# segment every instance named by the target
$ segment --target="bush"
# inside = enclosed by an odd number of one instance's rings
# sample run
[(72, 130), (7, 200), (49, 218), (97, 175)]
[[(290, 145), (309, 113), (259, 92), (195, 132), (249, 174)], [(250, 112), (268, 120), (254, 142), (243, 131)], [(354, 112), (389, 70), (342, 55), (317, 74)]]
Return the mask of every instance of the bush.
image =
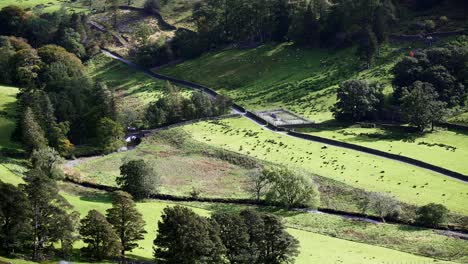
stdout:
[(449, 211), (448, 210), (444, 205), (431, 203), (426, 205), (419, 208), (417, 212), (418, 217), (417, 218), (417, 223), (421, 225), (432, 227), (437, 227), (439, 226), (446, 221), (447, 217)]
[(144, 9), (147, 13), (152, 14), (157, 14), (159, 12), (160, 8), (160, 4), (159, 0), (146, 0), (144, 4)]

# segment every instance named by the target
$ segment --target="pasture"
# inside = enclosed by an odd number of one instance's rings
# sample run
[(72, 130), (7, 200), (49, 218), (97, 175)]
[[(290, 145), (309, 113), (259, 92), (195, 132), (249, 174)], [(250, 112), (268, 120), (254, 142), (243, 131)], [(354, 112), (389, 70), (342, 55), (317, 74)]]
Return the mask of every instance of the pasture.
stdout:
[(211, 197), (250, 198), (246, 190), (247, 175), (252, 169), (220, 159), (203, 144), (193, 145), (189, 147), (178, 147), (156, 137), (144, 139), (144, 142), (135, 149), (130, 151), (110, 154), (102, 157), (86, 158), (69, 162), (64, 166), (66, 173), (82, 180), (116, 187), (115, 179), (120, 175), (120, 167), (125, 160), (143, 159), (152, 164), (161, 180), (160, 193), (187, 196), (195, 189), (202, 197)]
[(461, 161), (468, 160), (468, 133), (461, 131), (452, 131), (439, 128), (435, 132), (422, 135), (418, 133), (407, 133), (394, 129), (347, 127), (349, 128), (315, 129), (300, 129), (301, 131), (309, 134), (350, 143), (359, 145), (395, 154), (414, 158), (423, 161), (468, 175), (468, 163)]
[(11, 141), (11, 136), (13, 132), (15, 127), (15, 123), (14, 119), (16, 112), (16, 94), (18, 93), (18, 89), (13, 87), (1, 86), (0, 84), (0, 150), (3, 148), (17, 148), (18, 146), (17, 144)]
[(390, 81), (392, 76), (389, 71), (396, 61), (395, 59), (407, 53), (400, 47), (387, 46), (382, 47), (381, 54), (374, 67), (368, 70), (363, 70), (356, 57), (354, 47), (335, 52), (331, 52), (327, 50), (298, 48), (291, 43), (283, 43), (278, 45), (268, 44), (246, 50), (232, 49), (209, 53), (195, 59), (186, 61), (176, 65), (160, 68), (158, 72), (167, 75), (200, 83), (215, 89), (231, 97), (238, 103), (252, 110), (260, 110), (280, 108), (286, 108), (314, 121), (321, 122), (332, 119), (330, 108), (336, 101), (336, 89), (341, 82), (351, 78), (362, 78), (383, 83), (386, 87), (386, 93), (391, 92)]
[[(86, 66), (91, 77), (95, 78), (97, 80), (102, 80), (114, 93), (117, 100), (116, 104), (119, 111), (123, 111), (127, 109), (133, 110), (141, 113), (149, 103), (158, 100), (167, 90), (167, 86), (166, 82), (153, 79), (141, 72), (133, 69), (122, 63), (106, 56), (102, 54), (100, 54), (88, 62)], [(190, 93), (187, 89), (183, 92)]]
[[(396, 259), (408, 261), (411, 263), (448, 263), (450, 262), (438, 261), (424, 257), (378, 246), (346, 240), (307, 231), (307, 227), (308, 223), (304, 220), (300, 219), (301, 216), (307, 219), (309, 214), (297, 213), (299, 214), (284, 215), (286, 224), (291, 227), (287, 230), (299, 240), (301, 253), (297, 259), (296, 263), (301, 264), (311, 263), (311, 261), (322, 263), (388, 263)], [(148, 260), (152, 259), (152, 250), (153, 240), (156, 235), (157, 229), (157, 224), (165, 207), (175, 205), (176, 203), (157, 201), (147, 201), (137, 203), (137, 208), (142, 214), (147, 226), (147, 233), (144, 240), (140, 241), (138, 248), (129, 253), (132, 257), (144, 260)], [(74, 205), (74, 210), (78, 211), (83, 218), (89, 210), (94, 209), (103, 212), (110, 207), (110, 198), (108, 194), (102, 192), (92, 191), (88, 189), (68, 184), (61, 184), (62, 194), (70, 204)], [(198, 203), (183, 203), (183, 205), (189, 207), (199, 214), (205, 216), (209, 216), (213, 210), (221, 210), (217, 206), (204, 203), (210, 209), (201, 208)], [(318, 221), (323, 225), (331, 220), (334, 224), (331, 227), (335, 227), (338, 220), (333, 218), (328, 219), (329, 216), (324, 216)], [(425, 239), (436, 242), (444, 238), (440, 236), (438, 237), (432, 236), (426, 232), (418, 235), (430, 235)], [(9, 260), (15, 263), (33, 263), (27, 261), (17, 260)], [(298, 226), (294, 221), (299, 218), (304, 225)], [(79, 248), (83, 246), (83, 242), (77, 242), (74, 248)], [(354, 222), (348, 220), (347, 225), (354, 225)], [(407, 232), (407, 236), (412, 236), (413, 232)], [(4, 180), (3, 174), (0, 174), (0, 180)], [(310, 226), (311, 231), (315, 226)], [(294, 228), (295, 225), (301, 229)], [(21, 182), (21, 178), (17, 181)], [(312, 218), (316, 217), (311, 215)]]
[(33, 12), (48, 13), (58, 11), (63, 8), (69, 11), (73, 11), (78, 12), (85, 11), (82, 5), (74, 1), (66, 0), (2, 0), (0, 3), (0, 9), (6, 6), (13, 5), (19, 6), (28, 9), (32, 10)]
[(184, 130), (191, 134), (194, 139), (208, 144), (244, 154), (263, 160), (296, 168), (300, 168), (315, 174), (333, 179), (357, 188), (361, 188), (370, 191), (389, 193), (401, 201), (409, 204), (422, 205), (433, 202), (443, 204), (453, 212), (467, 214), (468, 209), (465, 205), (468, 200), (467, 184), (457, 180), (413, 166), (391, 160), (370, 155), (359, 152), (307, 141), (301, 140), (260, 128), (247, 119), (224, 119), (226, 120), (203, 122), (185, 126)]

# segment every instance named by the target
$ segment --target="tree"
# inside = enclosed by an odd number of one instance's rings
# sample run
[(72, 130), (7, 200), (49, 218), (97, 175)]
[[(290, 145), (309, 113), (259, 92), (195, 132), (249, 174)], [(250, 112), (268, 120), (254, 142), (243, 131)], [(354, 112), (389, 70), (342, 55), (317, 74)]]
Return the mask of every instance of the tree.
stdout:
[(360, 42), (357, 50), (357, 54), (360, 58), (366, 62), (367, 66), (367, 68), (370, 68), (374, 60), (375, 55), (378, 49), (378, 41), (376, 36), (373, 31), (369, 26), (364, 32), (364, 36)]
[(81, 220), (80, 234), (83, 238), (83, 241), (89, 245), (83, 250), (97, 260), (101, 260), (105, 258), (113, 257), (118, 255), (121, 249), (121, 245), (118, 237), (115, 231), (110, 223), (106, 219), (104, 215), (95, 210), (90, 210), (85, 218)]
[(254, 263), (254, 259), (250, 252), (249, 236), (247, 230), (247, 223), (245, 223), (243, 218), (237, 213), (215, 213), (211, 218), (216, 222), (219, 227), (219, 235), (223, 244), (226, 248), (226, 256), (230, 263), (236, 263), (240, 264), (243, 263), (247, 264)]
[(159, 182), (159, 178), (154, 169), (152, 165), (148, 163), (143, 160), (132, 160), (124, 163), (120, 168), (120, 177), (117, 178), (117, 184), (125, 191), (131, 194), (136, 199), (140, 199), (149, 198), (153, 194), (157, 193)]
[(26, 184), (21, 185), (28, 198), (30, 205), (30, 218), (32, 225), (31, 235), (32, 241), (30, 241), (33, 247), (33, 259), (39, 261), (44, 259), (44, 253), (49, 250), (53, 250), (53, 244), (59, 241), (63, 237), (62, 230), (59, 226), (58, 219), (63, 219), (68, 214), (67, 210), (71, 209), (71, 205), (60, 195), (57, 185), (54, 179), (50, 178), (47, 173), (37, 168), (33, 168), (27, 172), (25, 179)]
[(446, 221), (449, 211), (444, 205), (431, 203), (426, 205), (419, 208), (417, 212), (417, 218), (416, 222), (422, 225), (432, 227), (437, 227), (444, 223)]
[(351, 120), (354, 121), (359, 121), (375, 116), (382, 106), (383, 100), (383, 89), (380, 85), (359, 80), (350, 80), (342, 83), (337, 91), (337, 102), (332, 109), (332, 110), (336, 119), (347, 121)]
[(71, 253), (73, 249), (73, 244), (80, 239), (79, 235), (77, 233), (80, 220), (80, 214), (76, 211), (74, 212), (60, 215), (57, 219), (57, 223), (61, 223), (56, 226), (57, 229), (56, 232), (57, 232), (59, 241), (61, 245), (62, 257), (67, 258)]
[(26, 146), (26, 148), (30, 151), (37, 149), (45, 148), (48, 144), (43, 131), (36, 121), (32, 110), (28, 107), (25, 111), (23, 115), (22, 126), (22, 138), (23, 142)]
[(125, 252), (130, 251), (137, 247), (138, 245), (137, 241), (143, 239), (146, 232), (144, 228), (145, 224), (141, 214), (137, 209), (131, 195), (125, 192), (119, 191), (113, 192), (112, 208), (107, 210), (107, 219), (114, 228), (122, 246), (121, 251), (121, 255), (122, 259), (125, 259)]
[(294, 263), (294, 259), (299, 253), (298, 248), (300, 243), (292, 236), (286, 232), (285, 227), (280, 218), (270, 214), (262, 214), (252, 210), (244, 210), (239, 213), (247, 227), (247, 232), (249, 236), (249, 248), (252, 261), (251, 263), (271, 263), (275, 264), (286, 263)]
[(2, 26), (0, 29), (0, 35), (8, 36), (9, 35), (21, 35), (26, 17), (26, 12), (21, 7), (10, 5), (5, 7), (0, 10), (0, 23)]
[(247, 188), (248, 192), (252, 194), (252, 196), (254, 196), (257, 201), (260, 201), (261, 197), (267, 192), (267, 190), (269, 183), (269, 179), (266, 174), (258, 170), (254, 170), (248, 174), (248, 183)]
[(97, 129), (97, 134), (99, 141), (98, 140), (102, 153), (107, 154), (113, 152), (117, 150), (125, 145), (124, 138), (124, 131), (122, 126), (113, 120), (109, 118), (105, 117), (100, 120)]
[(52, 179), (59, 180), (63, 178), (63, 172), (60, 166), (63, 162), (63, 160), (57, 151), (49, 147), (43, 148), (34, 150), (31, 155), (31, 163), (33, 168), (40, 170), (45, 173), (48, 177)]
[(25, 194), (18, 188), (10, 184), (4, 183), (0, 181), (0, 252), (9, 254), (16, 250), (20, 250), (27, 246), (26, 245), (27, 237), (31, 229), (29, 218), (30, 209), (29, 208), (29, 202)]
[(295, 206), (306, 206), (310, 208), (318, 207), (319, 193), (317, 187), (313, 182), (310, 176), (309, 177), (285, 168), (268, 168), (263, 171), (264, 177), (268, 178), (271, 185), (266, 195), (267, 201), (274, 204), (279, 204), (288, 208), (291, 208)]
[(371, 209), (375, 211), (379, 216), (382, 220), (384, 222), (385, 222), (385, 218), (390, 217), (394, 217), (398, 215), (401, 209), (398, 201), (396, 200), (392, 197), (386, 194), (380, 193), (371, 193), (370, 196), (371, 205)]
[(149, 14), (155, 14), (159, 13), (160, 8), (160, 4), (159, 0), (145, 0), (144, 5), (144, 10)]
[(155, 248), (154, 255), (158, 263), (168, 263), (190, 264), (194, 263), (205, 264), (209, 264), (224, 263), (223, 257), (225, 250), (220, 237), (218, 227), (211, 221), (206, 218), (199, 216), (189, 209), (181, 206), (175, 206), (173, 207), (166, 207), (162, 216), (162, 220), (158, 221), (158, 233), (154, 242)]
[(417, 80), (413, 85), (408, 88), (404, 88), (401, 101), (401, 109), (404, 119), (408, 121), (411, 124), (416, 126), (421, 133), (431, 123), (434, 128), (434, 122), (441, 121), (445, 113), (445, 103), (441, 102), (437, 100), (438, 96), (433, 87), (430, 83), (424, 83)]

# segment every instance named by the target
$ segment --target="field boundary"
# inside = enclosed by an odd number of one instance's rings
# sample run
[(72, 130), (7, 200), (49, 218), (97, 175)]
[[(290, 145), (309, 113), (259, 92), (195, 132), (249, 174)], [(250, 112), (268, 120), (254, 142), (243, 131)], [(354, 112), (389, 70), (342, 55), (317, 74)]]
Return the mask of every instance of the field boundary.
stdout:
[[(241, 106), (233, 102), (232, 108), (235, 112), (241, 114), (245, 117), (253, 121), (259, 125), (269, 129), (275, 132), (286, 132), (287, 135), (305, 140), (317, 142), (358, 151), (365, 153), (398, 161), (432, 171), (464, 182), (468, 182), (468, 175), (467, 175), (425, 162), (415, 159), (378, 150), (344, 142), (311, 135), (307, 134), (299, 133), (287, 128), (275, 126), (257, 115), (253, 112), (247, 110)], [(214, 98), (220, 95), (219, 93), (212, 89), (202, 85), (185, 80), (181, 80), (171, 77), (155, 73), (143, 67), (123, 58), (112, 52), (104, 48), (101, 48), (104, 54), (110, 57), (120, 61), (135, 69), (140, 71), (153, 78), (172, 82), (176, 84), (204, 92)]]
[[(450, 225), (445, 228), (434, 228), (417, 225), (413, 223), (408, 223), (402, 220), (389, 218), (384, 221), (379, 217), (377, 216), (360, 213), (342, 211), (329, 208), (324, 208), (320, 207), (315, 210), (311, 210), (305, 206), (299, 206), (301, 207), (287, 209), (294, 211), (299, 211), (309, 213), (321, 213), (339, 216), (364, 221), (372, 221), (380, 223), (393, 224), (398, 224), (442, 231), (451, 231), (459, 233), (458, 238), (468, 240), (468, 230), (464, 230)], [(268, 206), (277, 207), (281, 205), (277, 204), (271, 204), (264, 200), (260, 200), (240, 198), (203, 197), (181, 196), (166, 194), (153, 194), (148, 197), (148, 199), (178, 202), (192, 202), (217, 203), (243, 205), (257, 206), (266, 207)], [(64, 181), (84, 187), (107, 192), (113, 192), (121, 189), (117, 187), (88, 182), (89, 181), (79, 181), (73, 178), (65, 177)]]

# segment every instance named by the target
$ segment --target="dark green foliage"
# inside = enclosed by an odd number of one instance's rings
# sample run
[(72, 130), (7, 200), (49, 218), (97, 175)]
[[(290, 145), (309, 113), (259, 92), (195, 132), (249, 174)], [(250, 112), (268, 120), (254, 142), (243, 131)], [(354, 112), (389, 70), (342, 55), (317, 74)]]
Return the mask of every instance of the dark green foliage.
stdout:
[(252, 210), (245, 210), (239, 213), (247, 227), (247, 231), (249, 238), (249, 243), (250, 255), (253, 260), (251, 263), (261, 264), (262, 263), (271, 263), (275, 264), (286, 263), (294, 263), (294, 259), (299, 253), (299, 243), (296, 239), (286, 232), (285, 227), (280, 218), (276, 216), (268, 214), (262, 214)]
[(367, 68), (370, 68), (374, 60), (375, 55), (378, 49), (378, 42), (377, 38), (375, 34), (370, 27), (369, 27), (365, 29), (363, 36), (360, 42), (357, 50), (357, 54), (361, 59), (367, 63)]
[(117, 184), (125, 191), (131, 194), (136, 199), (140, 199), (149, 198), (153, 194), (157, 193), (159, 182), (159, 177), (156, 173), (153, 167), (148, 163), (143, 160), (132, 160), (124, 163), (120, 168), (120, 176), (116, 180)]
[(393, 71), (395, 76), (393, 83), (395, 87), (395, 91), (394, 95), (396, 99), (401, 99), (403, 87), (409, 88), (416, 81), (426, 82), (432, 84), (439, 97), (439, 100), (447, 103), (449, 107), (464, 105), (468, 93), (466, 88), (468, 77), (466, 69), (466, 63), (468, 56), (468, 50), (466, 46), (467, 41), (466, 38), (459, 38), (458, 40), (451, 42), (444, 47), (438, 48), (432, 48), (416, 53), (414, 57), (406, 57), (394, 66)]
[(22, 191), (13, 185), (7, 184), (0, 181), (0, 251), (6, 254), (10, 254), (14, 251), (21, 251), (26, 245), (27, 238), (30, 232), (31, 228), (29, 220), (29, 214), (30, 212), (28, 199)]
[(401, 109), (404, 119), (411, 124), (416, 126), (422, 132), (429, 125), (442, 120), (445, 114), (445, 103), (438, 100), (438, 95), (433, 86), (429, 83), (424, 83), (417, 80), (412, 86), (403, 89), (403, 92), (401, 102)]
[(40, 169), (34, 168), (28, 172), (25, 179), (26, 183), (22, 187), (28, 198), (31, 208), (30, 213), (32, 228), (30, 236), (32, 238), (30, 242), (33, 249), (33, 259), (37, 261), (43, 260), (48, 252), (52, 250), (55, 243), (63, 239), (64, 232), (59, 226), (58, 219), (63, 219), (68, 214), (67, 211), (71, 207), (63, 197), (59, 195), (59, 191), (55, 180), (50, 177), (47, 172), (41, 171)]
[(24, 27), (24, 23), (26, 19), (26, 12), (21, 8), (17, 6), (8, 6), (0, 9), (0, 24), (2, 25), (0, 29), (0, 35), (17, 35), (21, 33)]
[(105, 117), (106, 118), (101, 119), (98, 124), (97, 131), (98, 143), (101, 149), (102, 153), (107, 154), (111, 153), (117, 150), (125, 145), (124, 136), (125, 135), (123, 127), (118, 123), (109, 118)]
[(157, 101), (150, 104), (146, 112), (146, 119), (149, 127), (153, 128), (176, 123), (183, 121), (222, 115), (228, 113), (232, 104), (232, 102), (228, 97), (220, 96), (213, 100), (207, 95), (201, 92), (194, 92), (190, 98), (183, 97), (181, 93), (173, 89), (171, 84), (168, 83), (170, 95), (165, 96)]
[(266, 200), (273, 204), (279, 204), (288, 208), (305, 206), (309, 208), (315, 208), (318, 206), (319, 198), (319, 193), (317, 187), (313, 182), (310, 176), (300, 174), (297, 172), (284, 168), (268, 168), (263, 171), (264, 177), (268, 178), (269, 185), (271, 186), (266, 194)]
[(84, 242), (88, 244), (88, 246), (82, 249), (86, 253), (97, 260), (101, 260), (105, 258), (111, 258), (116, 256), (120, 253), (121, 245), (118, 237), (115, 231), (112, 226), (107, 220), (104, 215), (95, 210), (90, 210), (85, 218), (81, 220), (80, 234), (82, 237)]
[(22, 138), (23, 142), (28, 150), (31, 151), (35, 149), (40, 149), (46, 147), (48, 143), (44, 136), (44, 132), (40, 126), (38, 125), (30, 108), (26, 108), (23, 118), (22, 123)]
[(125, 252), (136, 248), (138, 245), (137, 241), (143, 239), (146, 232), (144, 228), (145, 224), (141, 214), (137, 209), (131, 195), (125, 192), (118, 191), (113, 193), (112, 208), (107, 210), (107, 219), (114, 229), (120, 240), (121, 246), (121, 257), (125, 259)]
[(337, 101), (332, 110), (336, 119), (347, 121), (361, 121), (366, 119), (375, 118), (379, 111), (381, 110), (383, 102), (383, 88), (377, 84), (359, 80), (350, 80), (342, 83), (337, 91)]
[(160, 9), (160, 4), (159, 0), (145, 0), (144, 5), (144, 10), (149, 14), (158, 14)]
[(444, 205), (431, 203), (426, 205), (419, 208), (417, 212), (418, 217), (417, 218), (417, 223), (426, 226), (433, 227), (437, 227), (444, 223), (447, 219), (447, 214), (448, 216), (449, 211)]
[(169, 263), (190, 264), (194, 263), (203, 264), (211, 264), (224, 263), (223, 257), (225, 249), (219, 236), (219, 227), (213, 222), (206, 218), (199, 216), (189, 209), (181, 206), (165, 207), (162, 219), (158, 223), (158, 235), (154, 241), (155, 249), (155, 258), (158, 263)]
[(52, 148), (48, 147), (45, 148), (37, 149), (33, 151), (30, 158), (31, 162), (33, 168), (40, 170), (44, 172), (51, 178), (57, 180), (63, 179), (63, 172), (60, 166), (63, 162), (63, 159), (61, 158), (59, 153)]
[(245, 223), (243, 218), (238, 214), (234, 213), (215, 213), (212, 217), (219, 227), (219, 234), (220, 238), (226, 249), (226, 258), (232, 263), (244, 263), (246, 264), (255, 263), (255, 257), (251, 253), (252, 249), (250, 248), (249, 237), (247, 226), (247, 223)]

